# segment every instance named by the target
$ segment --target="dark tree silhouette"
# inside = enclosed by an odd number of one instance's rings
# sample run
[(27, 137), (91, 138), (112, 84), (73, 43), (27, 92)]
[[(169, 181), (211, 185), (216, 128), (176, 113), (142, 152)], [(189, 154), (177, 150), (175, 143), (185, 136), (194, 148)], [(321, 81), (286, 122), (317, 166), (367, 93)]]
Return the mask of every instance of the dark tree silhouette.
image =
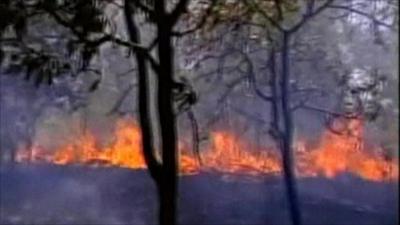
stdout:
[[(138, 77), (138, 105), (144, 157), (150, 173), (156, 184), (160, 201), (159, 224), (176, 224), (177, 192), (177, 174), (178, 164), (177, 157), (175, 95), (181, 94), (174, 77), (174, 48), (172, 41), (175, 36), (179, 36), (196, 31), (204, 22), (204, 18), (191, 29), (181, 32), (175, 31), (174, 29), (180, 18), (186, 11), (188, 0), (181, 0), (174, 3), (164, 0), (151, 1), (147, 0), (136, 1), (132, 0), (125, 0), (122, 6), (113, 1), (85, 0), (56, 2), (51, 0), (29, 1), (7, 1), (0, 2), (0, 13), (1, 17), (0, 30), (2, 47), (6, 45), (17, 47), (19, 51), (10, 58), (23, 58), (16, 63), (6, 63), (7, 72), (12, 73), (25, 72), (27, 80), (34, 79), (37, 86), (45, 82), (51, 85), (55, 76), (72, 73), (76, 74), (89, 70), (90, 61), (102, 45), (110, 42), (129, 49), (135, 55)], [(65, 62), (53, 52), (48, 52), (44, 49), (38, 50), (30, 47), (31, 41), (26, 30), (35, 25), (31, 23), (35, 17), (40, 17), (39, 27), (48, 23), (48, 28), (57, 25), (60, 29), (69, 31), (69, 37), (63, 37), (65, 44), (58, 55), (78, 53), (80, 57), (77, 69), (69, 62)], [(106, 32), (106, 25), (115, 21), (107, 21), (107, 16), (104, 9), (109, 4), (114, 4), (123, 10), (129, 41), (124, 40)], [(149, 74), (153, 70), (158, 80), (156, 89), (158, 94), (156, 98), (156, 114), (158, 114), (159, 135), (155, 135), (152, 129), (152, 122), (157, 122), (150, 117), (149, 84)], [(144, 16), (146, 22), (156, 27), (155, 37), (149, 47), (145, 47), (141, 35), (143, 27), (137, 24), (136, 19)], [(154, 144), (154, 137), (160, 137), (161, 149), (161, 160), (157, 159)], [(96, 80), (89, 88), (92, 93), (98, 88), (100, 80)], [(0, 62), (6, 58), (7, 50), (0, 48)], [(193, 104), (194, 102), (185, 100), (183, 104)], [(156, 51), (155, 58), (151, 53)], [(187, 95), (184, 99), (191, 99)], [(43, 40), (42, 46), (47, 43)]]
[[(153, 59), (148, 50), (143, 50), (135, 51), (139, 74), (139, 107), (140, 121), (143, 132), (143, 147), (146, 160), (153, 178), (157, 186), (160, 206), (159, 215), (160, 224), (176, 224), (177, 194), (177, 175), (178, 171), (176, 131), (176, 116), (174, 110), (174, 93), (176, 90), (176, 82), (174, 76), (174, 48), (172, 44), (173, 34), (173, 29), (180, 16), (185, 13), (187, 0), (178, 1), (171, 12), (167, 12), (167, 2), (163, 0), (155, 1), (132, 1), (126, 0), (124, 5), (127, 24), (130, 38), (133, 43), (141, 43), (139, 30), (134, 21), (133, 8), (140, 10), (147, 16), (149, 22), (155, 25), (157, 29), (154, 42), (157, 44), (157, 60)], [(159, 120), (161, 149), (161, 162), (157, 162), (152, 142), (152, 137), (148, 95), (148, 65), (149, 60), (152, 69), (157, 76), (157, 112)]]

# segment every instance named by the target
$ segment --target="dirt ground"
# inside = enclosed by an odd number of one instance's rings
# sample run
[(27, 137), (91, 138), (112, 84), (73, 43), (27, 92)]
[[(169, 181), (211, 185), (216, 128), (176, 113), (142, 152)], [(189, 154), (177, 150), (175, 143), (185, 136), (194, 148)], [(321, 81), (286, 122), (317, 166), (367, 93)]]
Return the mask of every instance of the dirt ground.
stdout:
[[(99, 224), (106, 225), (129, 225), (152, 224), (156, 223), (157, 207), (154, 184), (145, 170), (131, 170), (116, 168), (94, 168), (79, 166), (25, 165), (4, 166), (0, 167), (0, 224), (5, 225), (21, 224), (54, 225), (58, 224), (79, 225)], [(179, 220), (182, 225), (201, 224), (230, 225), (241, 224), (248, 225), (263, 224), (280, 225), (289, 224), (288, 215), (282, 180), (278, 177), (252, 177), (240, 175), (230, 175), (211, 172), (181, 177), (180, 185), (179, 212)], [(310, 178), (298, 180), (304, 220), (305, 224), (338, 225), (350, 224), (365, 225), (398, 225), (398, 187), (396, 183), (380, 183), (365, 181), (347, 174), (333, 180), (322, 178)]]

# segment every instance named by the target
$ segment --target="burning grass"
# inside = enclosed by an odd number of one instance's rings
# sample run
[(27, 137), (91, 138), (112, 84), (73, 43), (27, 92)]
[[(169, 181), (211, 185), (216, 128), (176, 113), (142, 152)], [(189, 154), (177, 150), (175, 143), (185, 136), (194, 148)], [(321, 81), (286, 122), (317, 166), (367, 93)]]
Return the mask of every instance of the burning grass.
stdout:
[[(398, 179), (398, 162), (391, 161), (376, 153), (378, 149), (365, 149), (362, 137), (363, 126), (362, 121), (354, 120), (350, 122), (352, 134), (342, 135), (327, 131), (322, 135), (318, 145), (311, 149), (305, 149), (306, 143), (302, 141), (295, 142), (295, 152), (297, 161), (296, 170), (299, 177), (306, 177), (321, 176), (332, 178), (344, 172), (350, 172), (364, 179), (375, 181), (389, 181)], [(115, 141), (107, 147), (103, 148), (98, 147), (96, 138), (92, 133), (88, 132), (75, 141), (56, 149), (46, 150), (37, 145), (29, 149), (18, 150), (17, 162), (44, 162), (62, 165), (71, 164), (78, 164), (102, 166), (113, 166), (134, 169), (141, 169), (146, 168), (145, 162), (141, 152), (141, 140), (139, 127), (133, 120), (122, 119), (117, 122), (115, 133)], [(200, 172), (209, 170), (227, 173), (236, 173), (252, 175), (273, 174), (280, 174), (282, 170), (279, 154), (272, 149), (257, 149), (253, 152), (254, 148), (250, 143), (231, 132), (223, 131), (213, 131), (211, 135), (211, 142), (206, 149), (202, 149), (203, 165), (199, 165), (195, 157), (190, 154), (188, 149), (181, 143), (179, 148), (180, 172), (185, 175), (196, 174)]]

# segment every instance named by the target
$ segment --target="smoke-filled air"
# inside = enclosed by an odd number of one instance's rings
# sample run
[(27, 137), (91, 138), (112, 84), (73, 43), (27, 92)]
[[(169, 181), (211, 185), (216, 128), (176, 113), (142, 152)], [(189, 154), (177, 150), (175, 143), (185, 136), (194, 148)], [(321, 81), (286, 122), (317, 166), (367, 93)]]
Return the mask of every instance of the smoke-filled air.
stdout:
[(63, 0), (0, 0), (0, 225), (80, 225), (84, 224), (119, 225), (240, 225), (322, 225), (327, 224), (394, 225), (399, 223), (399, 108), (398, 87), (399, 79), (398, 0), (209, 0)]

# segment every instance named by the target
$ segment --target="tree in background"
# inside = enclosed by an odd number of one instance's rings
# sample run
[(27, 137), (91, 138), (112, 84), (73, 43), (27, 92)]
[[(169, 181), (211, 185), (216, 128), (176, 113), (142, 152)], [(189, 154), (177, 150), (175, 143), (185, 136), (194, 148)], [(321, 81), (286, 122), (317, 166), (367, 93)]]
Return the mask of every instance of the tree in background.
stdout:
[[(91, 70), (90, 66), (92, 59), (99, 51), (102, 45), (109, 43), (122, 47), (135, 55), (139, 81), (138, 104), (144, 156), (150, 173), (156, 184), (160, 201), (159, 220), (160, 224), (176, 224), (177, 167), (176, 120), (175, 100), (179, 95), (179, 107), (189, 104), (193, 104), (195, 100), (191, 93), (185, 94), (183, 84), (176, 81), (174, 75), (175, 71), (173, 38), (193, 31), (188, 30), (180, 32), (175, 30), (175, 26), (183, 14), (187, 13), (188, 0), (181, 0), (174, 3), (162, 0), (158, 1), (116, 1), (88, 0), (68, 1), (38, 0), (36, 1), (1, 1), (0, 6), (1, 21), (0, 26), (1, 41), (0, 58), (6, 74), (25, 73), (27, 81), (33, 79), (37, 86), (46, 82), (51, 85), (57, 76), (71, 74), (75, 76)], [(159, 136), (150, 129), (155, 120), (150, 117), (149, 82), (149, 72), (154, 72), (157, 78), (156, 97), (156, 112), (159, 122), (154, 124), (160, 128)], [(108, 6), (113, 6), (123, 12), (125, 18), (128, 40), (113, 33), (113, 21), (107, 13)], [(155, 27), (154, 38), (146, 48), (142, 35), (145, 26), (135, 23), (140, 19), (151, 26)], [(159, 137), (161, 159), (155, 150), (153, 137)], [(95, 91), (101, 82), (100, 77), (89, 86), (89, 91)], [(194, 24), (194, 30), (202, 25)]]
[[(209, 26), (217, 28), (220, 32), (205, 33), (206, 38), (205, 43), (206, 48), (211, 49), (208, 54), (195, 54), (195, 59), (187, 65), (192, 68), (210, 59), (217, 60), (217, 71), (207, 72), (204, 77), (214, 74), (220, 81), (223, 74), (230, 75), (237, 72), (242, 75), (227, 85), (227, 91), (223, 93), (221, 99), (225, 99), (238, 86), (247, 80), (256, 97), (271, 104), (271, 116), (270, 135), (274, 138), (282, 152), (284, 173), (288, 199), (293, 224), (301, 224), (301, 216), (294, 175), (293, 143), (294, 127), (294, 112), (300, 109), (324, 114), (331, 118), (336, 117), (354, 118), (345, 114), (343, 107), (332, 109), (310, 105), (309, 102), (314, 93), (327, 93), (318, 87), (300, 87), (297, 80), (299, 71), (292, 75), (292, 68), (298, 68), (295, 62), (301, 54), (300, 45), (296, 43), (303, 34), (298, 32), (312, 22), (316, 23), (320, 20), (319, 13), (332, 11), (344, 13), (344, 17), (349, 14), (353, 14), (371, 21), (375, 27), (384, 27), (392, 30), (394, 26), (389, 18), (394, 18), (391, 10), (390, 1), (386, 2), (385, 10), (375, 11), (371, 10), (370, 4), (365, 4), (360, 1), (343, 1), (337, 0), (315, 1), (272, 1), (268, 2), (260, 1), (223, 1), (216, 5), (217, 13), (212, 15)], [(268, 88), (263, 88), (256, 79), (258, 72), (267, 74), (268, 78), (263, 79), (270, 81), (265, 84)], [(260, 70), (256, 65), (257, 56), (265, 52), (264, 59), (268, 59), (265, 63), (264, 70)], [(264, 121), (238, 108), (232, 109), (259, 123)], [(351, 113), (370, 118), (373, 113), (361, 108)], [(317, 46), (308, 43), (306, 52), (321, 53)], [(380, 82), (372, 84), (371, 90), (364, 90), (363, 94), (351, 97), (354, 100), (378, 87)], [(358, 67), (353, 65), (336, 64), (334, 68), (340, 70)], [(226, 62), (229, 57), (237, 56), (237, 65), (232, 65)], [(349, 90), (345, 84), (341, 89), (345, 92)], [(347, 72), (346, 77), (351, 77), (355, 73)], [(315, 63), (315, 67), (319, 66), (320, 57)], [(369, 76), (372, 71), (365, 71), (365, 76)], [(385, 12), (388, 16), (384, 19), (380, 18)], [(206, 42), (217, 43), (214, 47)], [(265, 51), (259, 49), (264, 45)], [(379, 99), (379, 94), (373, 98)], [(375, 76), (378, 81), (380, 76)], [(264, 92), (268, 89), (269, 93)], [(251, 45), (257, 46), (252, 48)]]

